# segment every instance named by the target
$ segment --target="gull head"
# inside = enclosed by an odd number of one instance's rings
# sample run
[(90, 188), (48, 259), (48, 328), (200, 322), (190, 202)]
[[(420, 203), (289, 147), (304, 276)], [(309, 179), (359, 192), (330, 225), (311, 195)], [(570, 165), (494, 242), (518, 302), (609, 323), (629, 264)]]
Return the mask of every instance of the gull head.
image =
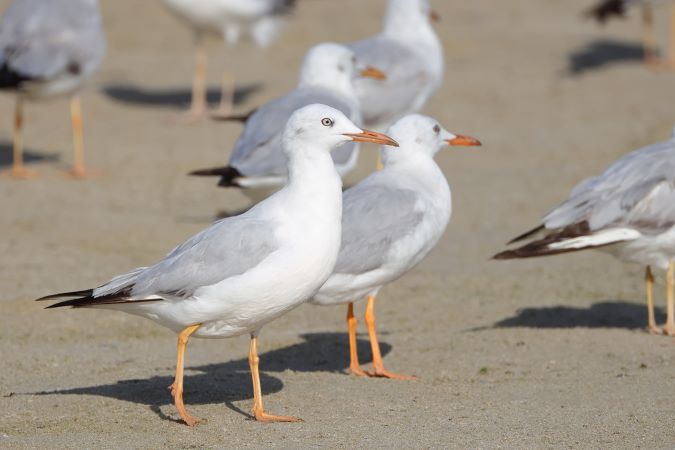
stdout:
[[(399, 120), (388, 129), (388, 134), (399, 143), (401, 148), (395, 152), (397, 158), (404, 157), (408, 155), (423, 154), (432, 157), (440, 150), (445, 147), (452, 146), (474, 147), (483, 145), (478, 139), (468, 136), (451, 133), (445, 129), (433, 118), (417, 114), (406, 116)], [(390, 155), (385, 155), (385, 158)]]
[(367, 142), (391, 146), (398, 146), (397, 142), (383, 134), (359, 128), (341, 112), (331, 107), (320, 104), (313, 104), (299, 109), (292, 114), (286, 126), (284, 133), (284, 140), (286, 151), (291, 153), (307, 147), (313, 151), (324, 151), (328, 152), (344, 143), (352, 141)]
[(313, 47), (307, 52), (302, 66), (300, 78), (300, 85), (312, 85), (341, 90), (352, 89), (352, 80), (358, 76), (373, 78), (381, 80), (385, 78), (385, 74), (375, 68), (362, 66), (357, 61), (355, 53), (350, 49), (342, 45), (333, 43), (322, 43)]

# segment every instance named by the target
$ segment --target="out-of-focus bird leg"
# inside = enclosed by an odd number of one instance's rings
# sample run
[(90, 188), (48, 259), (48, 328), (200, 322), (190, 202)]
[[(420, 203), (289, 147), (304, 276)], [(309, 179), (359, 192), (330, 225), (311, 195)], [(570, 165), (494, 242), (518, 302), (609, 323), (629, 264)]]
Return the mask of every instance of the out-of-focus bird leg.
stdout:
[(365, 376), (369, 375), (365, 371), (361, 369), (358, 357), (357, 340), (356, 334), (358, 322), (353, 311), (353, 303), (349, 303), (348, 306), (347, 319), (349, 338), (350, 362), (349, 370), (351, 374), (359, 376)]
[(23, 110), (23, 100), (19, 97), (17, 97), (15, 106), (14, 123), (13, 148), (13, 163), (10, 175), (12, 178), (21, 179), (27, 179), (31, 177), (31, 173), (25, 168), (23, 158), (23, 127), (24, 123)]
[(642, 6), (643, 34), (643, 47), (645, 63), (649, 66), (654, 67), (659, 65), (659, 59), (657, 55), (657, 48), (655, 34), (653, 13), (652, 6), (647, 2)]
[(675, 260), (671, 260), (669, 263), (666, 279), (667, 291), (667, 317), (664, 329), (664, 333), (669, 336), (675, 336)]
[(80, 100), (78, 96), (74, 96), (71, 100), (70, 106), (72, 131), (73, 135), (73, 166), (69, 174), (71, 177), (79, 179), (86, 177), (87, 173), (85, 167), (83, 128), (83, 121)]
[(236, 89), (235, 76), (232, 72), (224, 71), (221, 83), (221, 98), (218, 107), (212, 111), (211, 116), (215, 118), (228, 118), (232, 113), (234, 108), (235, 92)]
[(208, 59), (204, 36), (198, 34), (195, 39), (194, 67), (191, 106), (188, 112), (188, 120), (197, 120), (205, 118), (207, 114), (207, 81)]
[(650, 266), (647, 266), (645, 272), (646, 293), (647, 303), (648, 321), (648, 325), (647, 329), (649, 333), (654, 335), (663, 333), (662, 329), (656, 326), (655, 316), (654, 309), (653, 288), (654, 284), (654, 278)]
[(184, 422), (189, 426), (193, 426), (200, 422), (200, 420), (188, 414), (185, 408), (183, 400), (183, 395), (184, 358), (185, 352), (189, 337), (198, 330), (201, 324), (199, 324), (185, 328), (178, 336), (176, 372), (174, 383), (170, 386), (171, 392), (174, 398), (176, 408)]
[(384, 367), (380, 347), (376, 332), (376, 324), (374, 311), (375, 297), (373, 296), (369, 296), (365, 316), (365, 320), (368, 330), (371, 345), (373, 360), (373, 365), (374, 371), (368, 375), (375, 377), (404, 380), (413, 380), (417, 377), (397, 374), (387, 371)]
[(669, 60), (669, 66), (671, 69), (675, 69), (675, 5), (673, 5), (671, 11), (670, 37)]
[(259, 373), (259, 357), (257, 351), (257, 336), (251, 333), (251, 337), (249, 353), (249, 362), (253, 385), (254, 402), (252, 410), (252, 413), (256, 420), (262, 422), (302, 422), (302, 419), (288, 416), (278, 416), (267, 414), (264, 410), (262, 399), (261, 383)]

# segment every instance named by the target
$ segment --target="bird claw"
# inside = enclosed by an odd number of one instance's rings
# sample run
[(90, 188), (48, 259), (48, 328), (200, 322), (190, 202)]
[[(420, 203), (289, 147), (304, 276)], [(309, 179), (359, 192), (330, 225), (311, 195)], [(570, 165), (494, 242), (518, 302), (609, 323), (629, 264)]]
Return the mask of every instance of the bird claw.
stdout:
[(348, 370), (350, 374), (355, 376), (366, 377), (370, 376), (370, 374), (359, 367), (355, 366), (356, 367), (350, 367)]
[(384, 369), (379, 369), (381, 370), (376, 370), (372, 372), (367, 373), (369, 377), (376, 378), (383, 378), (401, 380), (415, 380), (418, 378), (415, 376), (403, 375), (390, 372)]

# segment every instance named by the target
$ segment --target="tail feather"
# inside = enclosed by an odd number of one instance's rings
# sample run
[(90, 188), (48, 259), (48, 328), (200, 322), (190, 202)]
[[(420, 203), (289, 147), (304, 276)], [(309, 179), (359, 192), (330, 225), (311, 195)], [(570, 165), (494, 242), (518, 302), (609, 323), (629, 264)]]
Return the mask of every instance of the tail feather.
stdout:
[(597, 21), (598, 23), (603, 24), (614, 17), (625, 17), (626, 14), (627, 4), (626, 0), (602, 0), (584, 13), (584, 15)]
[(241, 187), (237, 179), (244, 177), (236, 168), (229, 166), (225, 167), (220, 167), (207, 169), (197, 170), (189, 173), (189, 175), (194, 176), (208, 177), (213, 176), (217, 176), (221, 177), (218, 186), (223, 187)]
[(641, 234), (635, 230), (624, 228), (617, 228), (598, 231), (592, 231), (587, 221), (569, 226), (559, 231), (551, 233), (543, 238), (526, 244), (518, 248), (504, 251), (492, 256), (496, 260), (502, 260), (548, 256), (577, 251), (592, 248), (598, 248), (638, 238)]
[(211, 115), (211, 119), (215, 121), (236, 122), (246, 123), (250, 118), (257, 110), (257, 107), (248, 112), (243, 114), (237, 115)]

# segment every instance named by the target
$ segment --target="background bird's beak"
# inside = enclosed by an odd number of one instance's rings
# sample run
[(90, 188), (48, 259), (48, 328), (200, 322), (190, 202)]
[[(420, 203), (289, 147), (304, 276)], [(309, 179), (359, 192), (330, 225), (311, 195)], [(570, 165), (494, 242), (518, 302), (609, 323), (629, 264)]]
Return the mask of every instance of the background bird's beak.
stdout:
[(462, 135), (456, 135), (455, 137), (446, 141), (450, 146), (482, 146), (482, 143), (477, 139), (473, 137)]
[(359, 72), (360, 76), (363, 77), (372, 78), (378, 80), (385, 80), (386, 76), (383, 72), (378, 69), (371, 66), (369, 66)]
[(399, 147), (399, 144), (394, 140), (388, 136), (384, 134), (368, 130), (362, 130), (362, 133), (352, 134), (343, 134), (355, 141), (372, 143), (391, 146)]
[(441, 21), (441, 16), (437, 12), (432, 10), (430, 16), (430, 17), (433, 22), (437, 22), (437, 23)]

